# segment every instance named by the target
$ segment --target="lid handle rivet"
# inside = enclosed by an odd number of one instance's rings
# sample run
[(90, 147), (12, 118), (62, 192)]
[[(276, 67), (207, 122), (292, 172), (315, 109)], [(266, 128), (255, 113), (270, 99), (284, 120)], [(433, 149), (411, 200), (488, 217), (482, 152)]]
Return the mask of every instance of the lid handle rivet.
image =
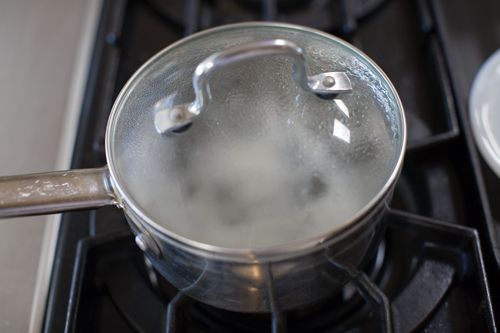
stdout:
[(322, 82), (325, 87), (329, 87), (329, 88), (334, 86), (335, 84), (335, 79), (331, 76), (326, 76), (323, 80), (323, 82)]
[(183, 120), (184, 117), (183, 110), (182, 110), (179, 108), (175, 108), (170, 110), (169, 117), (172, 121), (178, 122), (182, 120)]

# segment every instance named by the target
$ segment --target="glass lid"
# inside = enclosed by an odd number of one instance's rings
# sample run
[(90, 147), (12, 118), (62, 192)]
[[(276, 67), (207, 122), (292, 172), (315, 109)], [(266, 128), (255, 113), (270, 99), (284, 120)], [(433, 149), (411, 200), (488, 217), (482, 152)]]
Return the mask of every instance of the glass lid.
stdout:
[(221, 27), (199, 33), (166, 48), (144, 65), (130, 80), (117, 99), (110, 118), (106, 146), (114, 186), (123, 200), (147, 222), (172, 237), (222, 248), (262, 249), (306, 240), (333, 232), (351, 223), (375, 204), (394, 182), (400, 166), (405, 138), (404, 116), (397, 94), (381, 70), (357, 50), (335, 37), (303, 27), (280, 24), (248, 23)]

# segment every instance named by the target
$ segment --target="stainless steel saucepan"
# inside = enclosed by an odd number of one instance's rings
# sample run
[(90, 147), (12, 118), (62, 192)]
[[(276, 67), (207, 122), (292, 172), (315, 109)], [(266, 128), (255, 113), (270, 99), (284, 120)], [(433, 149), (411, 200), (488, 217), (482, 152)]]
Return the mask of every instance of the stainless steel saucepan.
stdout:
[(196, 34), (167, 47), (142, 66), (123, 88), (112, 109), (106, 133), (107, 166), (96, 169), (62, 171), (0, 178), (0, 217), (55, 213), (69, 210), (115, 205), (123, 209), (135, 235), (137, 244), (161, 274), (184, 293), (202, 302), (233, 311), (256, 312), (293, 308), (313, 302), (339, 290), (349, 278), (347, 271), (362, 268), (372, 256), (379, 242), (383, 228), (382, 218), (401, 168), (406, 140), (405, 120), (401, 103), (394, 88), (382, 71), (369, 59), (353, 46), (322, 32), (294, 25), (263, 23), (246, 23), (219, 27)]

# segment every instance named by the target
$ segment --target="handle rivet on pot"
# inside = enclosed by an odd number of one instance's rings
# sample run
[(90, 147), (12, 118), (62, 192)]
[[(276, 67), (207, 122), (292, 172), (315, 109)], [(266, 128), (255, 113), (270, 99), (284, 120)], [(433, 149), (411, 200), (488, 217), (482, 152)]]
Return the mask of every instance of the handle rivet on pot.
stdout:
[(161, 257), (161, 252), (158, 246), (151, 238), (144, 234), (141, 233), (137, 235), (136, 234), (135, 239), (136, 245), (144, 252), (149, 252), (153, 253), (156, 257)]
[(174, 121), (178, 122), (184, 120), (185, 117), (182, 109), (178, 108), (175, 108), (171, 110), (169, 117), (172, 121)]
[(331, 76), (325, 76), (323, 80), (323, 82), (322, 82), (325, 87), (333, 87), (335, 84), (335, 79)]

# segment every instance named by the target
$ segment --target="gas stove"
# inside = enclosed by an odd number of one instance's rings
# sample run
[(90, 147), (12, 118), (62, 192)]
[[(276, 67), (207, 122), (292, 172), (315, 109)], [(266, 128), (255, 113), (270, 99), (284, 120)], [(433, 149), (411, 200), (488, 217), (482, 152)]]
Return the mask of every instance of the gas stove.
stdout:
[(365, 52), (384, 70), (396, 87), (404, 104), (408, 125), (408, 146), (403, 171), (395, 191), (392, 207), (386, 217), (387, 231), (376, 255), (363, 272), (346, 272), (351, 279), (344, 289), (317, 303), (289, 311), (276, 310), (271, 313), (246, 314), (217, 309), (191, 299), (162, 279), (137, 247), (122, 212), (111, 207), (63, 214), (44, 324), (44, 332), (386, 332), (496, 332), (495, 318), (500, 318), (494, 310), (500, 308), (500, 246), (498, 201), (500, 197), (500, 182), (480, 158), (473, 143), (467, 115), (467, 101), (471, 82), (480, 65), (500, 44), (500, 3), (490, 0), (472, 2), (463, 0), (370, 0), (216, 1), (104, 0), (72, 163), (73, 168), (99, 167), (105, 164), (104, 141), (106, 123), (113, 101), (122, 87), (135, 70), (154, 54), (175, 41), (202, 29), (228, 23), (263, 20), (295, 23), (323, 30), (345, 39)]

